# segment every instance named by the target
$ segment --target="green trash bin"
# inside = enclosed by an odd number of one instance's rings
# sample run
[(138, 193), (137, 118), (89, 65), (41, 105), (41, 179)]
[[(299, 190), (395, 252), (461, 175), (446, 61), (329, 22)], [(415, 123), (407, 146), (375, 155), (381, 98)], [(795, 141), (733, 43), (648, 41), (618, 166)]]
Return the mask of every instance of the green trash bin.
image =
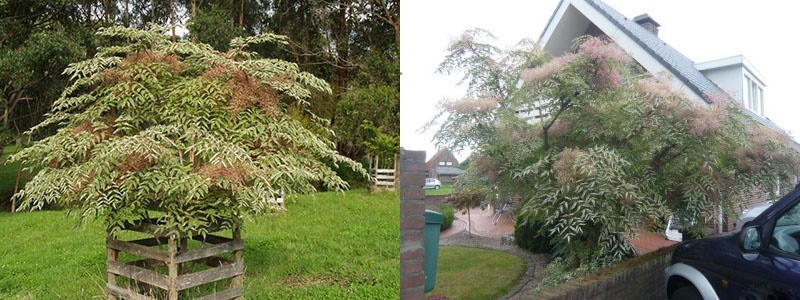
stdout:
[(435, 285), (436, 274), (438, 261), (439, 238), (441, 226), (444, 219), (442, 214), (436, 211), (426, 210), (425, 213), (424, 244), (424, 261), (425, 283), (425, 287), (424, 291), (427, 292), (433, 289)]

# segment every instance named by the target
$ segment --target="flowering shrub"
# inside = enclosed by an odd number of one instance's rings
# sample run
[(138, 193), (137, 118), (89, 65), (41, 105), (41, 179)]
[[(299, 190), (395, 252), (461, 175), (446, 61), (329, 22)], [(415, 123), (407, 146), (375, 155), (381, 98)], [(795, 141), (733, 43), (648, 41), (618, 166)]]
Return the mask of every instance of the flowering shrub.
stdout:
[[(558, 246), (564, 257), (558, 267), (560, 273), (597, 268), (632, 255), (633, 251), (628, 239), (636, 235), (635, 228), (646, 228), (645, 224), (663, 223), (670, 214), (681, 214), (699, 224), (715, 219), (722, 208), (723, 214), (738, 211), (744, 196), (759, 188), (765, 191), (775, 191), (776, 183), (785, 189), (791, 187), (791, 179), (798, 169), (798, 155), (785, 135), (768, 129), (751, 119), (726, 95), (703, 95), (711, 104), (698, 103), (672, 89), (667, 78), (662, 76), (650, 77), (618, 47), (604, 38), (588, 37), (578, 40), (574, 53), (549, 60), (536, 49), (497, 52), (513, 58), (494, 57), (494, 61), (514, 61), (518, 66), (502, 68), (507, 72), (496, 76), (516, 85), (474, 80), (485, 75), (479, 61), (459, 58), (474, 57), (465, 45), (449, 55), (443, 66), (465, 71), (469, 89), (499, 100), (494, 110), (463, 114), (455, 110), (445, 111), (439, 118), (444, 119), (435, 137), (439, 145), (455, 147), (469, 145), (477, 158), (466, 173), (488, 177), (485, 189), (495, 194), (515, 194), (524, 196), (520, 211), (521, 222), (538, 223), (545, 229), (552, 246)], [(542, 114), (527, 123), (516, 116), (517, 111), (533, 107)], [(470, 43), (481, 43), (476, 36)]]
[(278, 195), (314, 192), (319, 184), (335, 191), (348, 187), (325, 162), (343, 165), (365, 175), (363, 168), (357, 163), (336, 153), (332, 142), (318, 132), (326, 132), (326, 124), (311, 115), (313, 122), (302, 121), (288, 110), (303, 111), (312, 92), (330, 92), (329, 85), (309, 73), (301, 72), (296, 64), (281, 60), (260, 58), (248, 49), (249, 45), (262, 42), (284, 44), (286, 37), (269, 34), (231, 40), (229, 52), (221, 53), (204, 44), (171, 41), (156, 28), (145, 32), (118, 26), (99, 30), (99, 35), (127, 41), (126, 45), (101, 48), (95, 57), (69, 66), (65, 72), (71, 76), (72, 83), (55, 103), (49, 117), (32, 131), (50, 126), (59, 128), (56, 133), (37, 142), (12, 157), (39, 172), (15, 197), (23, 199), (20, 209), (36, 209), (52, 202), (71, 209), (83, 219), (95, 216), (102, 216), (113, 233), (125, 224), (148, 216), (150, 208), (163, 211), (163, 215), (155, 215), (168, 233), (193, 231), (205, 234), (210, 224), (219, 223), (230, 226), (244, 217), (280, 210), (275, 200)]

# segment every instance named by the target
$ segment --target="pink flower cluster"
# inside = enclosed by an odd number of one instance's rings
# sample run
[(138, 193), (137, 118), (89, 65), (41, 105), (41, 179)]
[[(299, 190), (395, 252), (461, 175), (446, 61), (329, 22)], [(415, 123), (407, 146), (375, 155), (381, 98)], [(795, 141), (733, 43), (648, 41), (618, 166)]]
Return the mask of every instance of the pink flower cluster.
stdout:
[(553, 172), (557, 182), (562, 186), (572, 185), (578, 176), (578, 172), (574, 168), (577, 159), (582, 153), (580, 150), (572, 148), (567, 148), (558, 154), (553, 164)]
[(492, 97), (470, 97), (452, 101), (442, 103), (442, 107), (447, 111), (454, 113), (465, 114), (477, 112), (485, 112), (490, 111), (496, 108), (499, 102), (498, 98)]
[(570, 62), (576, 58), (577, 55), (569, 53), (558, 57), (545, 64), (535, 68), (523, 70), (520, 76), (524, 83), (540, 82), (548, 78), (555, 73), (559, 71)]
[(463, 33), (461, 37), (461, 41), (470, 42), (472, 42), (474, 39), (474, 35), (470, 33)]
[(579, 46), (579, 52), (592, 58), (598, 66), (595, 75), (595, 81), (594, 85), (596, 89), (602, 89), (616, 87), (622, 83), (622, 77), (620, 73), (615, 70), (615, 65), (622, 63), (622, 64), (630, 62), (631, 58), (622, 49), (612, 42), (605, 38), (593, 37), (589, 37)]
[(560, 120), (555, 121), (548, 131), (548, 134), (553, 137), (559, 137), (564, 135), (569, 132), (569, 131), (572, 127), (572, 121), (568, 120), (562, 120), (558, 119)]
[(605, 62), (600, 64), (595, 74), (595, 80), (594, 87), (597, 89), (602, 89), (616, 87), (622, 83), (622, 77), (620, 73), (615, 70), (609, 63)]
[(639, 79), (637, 82), (638, 87), (645, 93), (650, 96), (663, 99), (678, 96), (665, 78), (651, 77), (653, 78), (649, 78)]
[(589, 37), (579, 46), (579, 52), (587, 55), (593, 58), (598, 63), (609, 61), (624, 63), (630, 62), (631, 58), (624, 51), (624, 50), (612, 42), (605, 38), (595, 37)]
[(716, 102), (707, 107), (695, 107), (694, 112), (694, 117), (689, 119), (689, 130), (691, 134), (697, 137), (703, 137), (710, 133), (713, 133), (719, 129), (722, 125), (726, 116), (725, 112), (726, 108), (725, 102)]

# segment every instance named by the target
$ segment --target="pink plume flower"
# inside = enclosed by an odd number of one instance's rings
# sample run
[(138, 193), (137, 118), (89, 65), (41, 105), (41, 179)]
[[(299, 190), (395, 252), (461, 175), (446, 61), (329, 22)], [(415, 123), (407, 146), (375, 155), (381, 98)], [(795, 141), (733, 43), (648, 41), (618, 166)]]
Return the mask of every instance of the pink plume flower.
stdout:
[(487, 112), (493, 110), (498, 106), (499, 100), (495, 97), (470, 97), (442, 103), (442, 107), (447, 111), (454, 113), (465, 114), (479, 112)]
[(630, 62), (631, 58), (618, 46), (614, 43), (604, 38), (596, 37), (590, 37), (581, 44), (579, 48), (579, 52), (587, 55), (593, 58), (598, 63), (606, 61), (612, 61), (622, 63)]
[(548, 78), (552, 75), (559, 71), (570, 62), (577, 57), (575, 54), (570, 53), (558, 57), (545, 64), (535, 68), (523, 70), (520, 76), (524, 83), (540, 82)]

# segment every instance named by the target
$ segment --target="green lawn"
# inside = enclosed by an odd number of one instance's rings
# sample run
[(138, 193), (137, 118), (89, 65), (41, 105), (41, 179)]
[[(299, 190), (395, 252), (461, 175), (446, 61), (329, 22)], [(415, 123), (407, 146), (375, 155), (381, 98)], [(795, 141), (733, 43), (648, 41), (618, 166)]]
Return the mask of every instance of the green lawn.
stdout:
[(514, 255), (502, 252), (475, 248), (445, 246), (441, 246), (439, 250), (439, 260), (435, 288), (427, 295), (444, 295), (448, 299), (496, 299), (506, 294), (519, 282), (527, 269), (527, 265), (524, 259)]
[[(14, 192), (15, 183), (19, 168), (19, 163), (10, 164), (6, 164), (7, 157), (17, 151), (16, 147), (12, 145), (4, 148), (2, 156), (0, 156), (0, 210), (7, 210), (11, 207), (9, 201)], [(31, 176), (27, 173), (23, 173), (21, 185)]]
[(425, 189), (426, 195), (448, 195), (452, 194), (453, 188), (452, 184), (443, 184), (438, 190), (436, 189)]
[[(361, 189), (344, 193), (320, 193), (313, 196), (305, 196), (287, 203), (288, 211), (285, 215), (262, 217), (245, 223), (244, 232), (246, 273), (245, 286), (247, 299), (395, 299), (399, 297), (399, 197), (393, 193), (371, 194)], [(0, 213), (0, 235), (5, 239), (0, 245), (0, 299), (104, 299), (105, 271), (105, 248), (104, 230), (101, 222), (96, 221), (77, 227), (75, 219), (65, 217), (62, 211), (42, 211), (44, 212)]]

